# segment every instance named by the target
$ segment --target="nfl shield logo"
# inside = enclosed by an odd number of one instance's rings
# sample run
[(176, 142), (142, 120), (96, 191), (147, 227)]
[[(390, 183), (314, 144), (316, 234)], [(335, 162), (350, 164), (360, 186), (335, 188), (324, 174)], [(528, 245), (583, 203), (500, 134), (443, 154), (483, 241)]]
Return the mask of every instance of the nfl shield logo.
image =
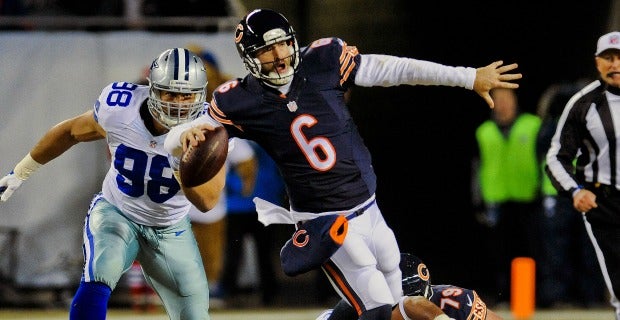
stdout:
[(298, 107), (295, 101), (292, 101), (287, 104), (287, 109), (288, 107), (289, 111), (294, 112), (298, 109)]

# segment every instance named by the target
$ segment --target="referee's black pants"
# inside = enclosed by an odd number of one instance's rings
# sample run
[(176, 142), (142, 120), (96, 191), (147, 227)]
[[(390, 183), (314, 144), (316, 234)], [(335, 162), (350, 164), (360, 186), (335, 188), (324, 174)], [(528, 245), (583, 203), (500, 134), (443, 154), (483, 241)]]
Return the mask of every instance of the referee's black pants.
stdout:
[(610, 294), (610, 302), (615, 309), (616, 316), (616, 320), (620, 320), (620, 303), (618, 296), (620, 293), (620, 191), (603, 186), (602, 187), (590, 189), (598, 196), (596, 200), (598, 207), (593, 209), (586, 213), (586, 228), (590, 234), (590, 238), (594, 246), (604, 278)]

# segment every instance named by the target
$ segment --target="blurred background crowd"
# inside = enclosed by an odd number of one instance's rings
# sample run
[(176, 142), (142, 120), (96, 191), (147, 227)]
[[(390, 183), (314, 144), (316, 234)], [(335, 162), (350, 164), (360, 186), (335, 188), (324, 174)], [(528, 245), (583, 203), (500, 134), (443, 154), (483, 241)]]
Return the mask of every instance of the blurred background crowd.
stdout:
[[(510, 124), (524, 112), (540, 121), (530, 132), (540, 161), (550, 129), (569, 97), (586, 81), (595, 79), (593, 57), (597, 38), (605, 32), (620, 29), (620, 1), (613, 0), (571, 3), (556, 0), (534, 3), (525, 1), (425, 2), (394, 0), (287, 1), (281, 0), (96, 0), (0, 0), (0, 65), (12, 65), (19, 70), (9, 74), (1, 67), (0, 87), (21, 88), (7, 92), (0, 88), (0, 96), (13, 96), (0, 104), (0, 109), (5, 116), (0, 121), (0, 154), (4, 155), (0, 170), (8, 171), (16, 159), (8, 159), (10, 136), (17, 127), (28, 127), (28, 116), (15, 116), (21, 107), (29, 116), (36, 113), (40, 131), (64, 117), (53, 112), (62, 104), (70, 115), (88, 106), (91, 100), (78, 101), (71, 95), (81, 84), (72, 73), (85, 73), (95, 89), (109, 81), (86, 67), (63, 68), (53, 79), (44, 77), (64, 57), (26, 50), (17, 58), (21, 44), (14, 39), (61, 37), (77, 33), (80, 39), (100, 39), (112, 33), (115, 38), (146, 39), (160, 51), (158, 44), (190, 47), (222, 75), (209, 76), (210, 84), (245, 75), (232, 43), (232, 30), (248, 9), (263, 7), (276, 9), (290, 18), (302, 46), (321, 37), (338, 36), (364, 53), (383, 53), (433, 61), (449, 65), (485, 66), (494, 58), (517, 64), (524, 76), (519, 89), (508, 94), (510, 108), (515, 108)], [(348, 105), (372, 154), (378, 178), (377, 198), (387, 221), (395, 231), (402, 252), (413, 252), (433, 268), (433, 279), (475, 289), (492, 305), (508, 302), (504, 260), (521, 254), (532, 255), (538, 263), (537, 302), (542, 308), (567, 305), (592, 306), (607, 304), (598, 266), (583, 235), (583, 224), (573, 222), (578, 213), (559, 210), (554, 195), (546, 190), (541, 161), (536, 163), (539, 173), (532, 182), (537, 192), (526, 207), (517, 206), (513, 214), (531, 215), (528, 224), (512, 229), (514, 239), (522, 239), (510, 249), (491, 246), (507, 235), (492, 216), (494, 207), (483, 201), (478, 180), (481, 137), (477, 129), (488, 120), (509, 131), (499, 120), (499, 110), (490, 111), (483, 100), (464, 90), (406, 86), (394, 88), (353, 88)], [(29, 306), (61, 306), (69, 301), (81, 269), (81, 252), (78, 246), (84, 209), (91, 194), (74, 185), (83, 199), (61, 203), (58, 199), (45, 203), (49, 211), (57, 211), (50, 220), (42, 220), (50, 212), (30, 212), (22, 200), (0, 205), (0, 307)], [(279, 247), (292, 232), (289, 226), (272, 226), (256, 232), (256, 222), (233, 215), (227, 207), (224, 247), (214, 284), (214, 307), (309, 305), (331, 306), (337, 299), (319, 272), (291, 278), (285, 276), (279, 266)], [(138, 265), (125, 282), (126, 290), (117, 290), (112, 303), (146, 309), (158, 303), (141, 281)], [(28, 104), (29, 86), (37, 86), (43, 98), (55, 94), (65, 96), (57, 103), (38, 105)], [(70, 57), (80, 66), (115, 64), (97, 56), (74, 54)], [(116, 47), (103, 40), (102, 56), (113, 56), (116, 51), (126, 55), (133, 50), (129, 42)], [(289, 301), (287, 290), (310, 290), (306, 301)], [(51, 251), (45, 245), (32, 245), (49, 234), (54, 247), (67, 249)], [(44, 90), (53, 80), (65, 85), (67, 92)], [(48, 58), (47, 67), (32, 69), (28, 60)], [(50, 191), (35, 189), (28, 197), (45, 198)], [(140, 71), (128, 70), (133, 78), (113, 80), (144, 80)], [(281, 187), (256, 184), (257, 192)], [(230, 251), (237, 255), (232, 264), (225, 262)], [(57, 229), (72, 228), (71, 232), (56, 236)], [(262, 159), (261, 150), (255, 150), (251, 158)], [(259, 173), (265, 163), (259, 162), (254, 169)], [(24, 154), (10, 149), (13, 158)], [(102, 170), (93, 170), (96, 182)], [(55, 271), (66, 274), (59, 281)], [(223, 37), (226, 41), (205, 41)], [(34, 74), (24, 78), (21, 72)]]

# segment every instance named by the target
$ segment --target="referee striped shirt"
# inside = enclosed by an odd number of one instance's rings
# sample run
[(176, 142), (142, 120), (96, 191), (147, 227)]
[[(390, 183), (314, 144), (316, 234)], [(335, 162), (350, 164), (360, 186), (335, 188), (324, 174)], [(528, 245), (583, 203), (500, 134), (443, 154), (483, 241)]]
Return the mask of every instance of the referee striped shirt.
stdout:
[[(579, 186), (599, 183), (620, 190), (620, 167), (619, 163), (620, 141), (620, 92), (614, 88), (609, 88), (598, 80), (589, 84), (573, 96), (566, 105), (560, 118), (546, 158), (547, 164), (546, 170), (552, 182), (559, 192), (572, 194)], [(577, 158), (576, 167), (572, 161)]]

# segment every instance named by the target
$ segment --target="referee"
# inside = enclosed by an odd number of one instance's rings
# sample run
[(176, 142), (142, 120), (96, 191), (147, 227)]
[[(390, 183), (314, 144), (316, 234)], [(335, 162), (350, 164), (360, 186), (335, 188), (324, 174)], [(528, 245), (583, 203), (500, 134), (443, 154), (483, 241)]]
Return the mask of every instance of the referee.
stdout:
[[(620, 320), (620, 303), (617, 296), (620, 292), (620, 32), (611, 32), (599, 37), (595, 54), (595, 63), (601, 78), (584, 87), (570, 99), (564, 109), (547, 155), (547, 163), (546, 170), (552, 182), (559, 192), (572, 197), (574, 207), (584, 215), (584, 222), (595, 249), (610, 296), (610, 303), (615, 309), (616, 320)], [(577, 159), (575, 167), (573, 160)]]

